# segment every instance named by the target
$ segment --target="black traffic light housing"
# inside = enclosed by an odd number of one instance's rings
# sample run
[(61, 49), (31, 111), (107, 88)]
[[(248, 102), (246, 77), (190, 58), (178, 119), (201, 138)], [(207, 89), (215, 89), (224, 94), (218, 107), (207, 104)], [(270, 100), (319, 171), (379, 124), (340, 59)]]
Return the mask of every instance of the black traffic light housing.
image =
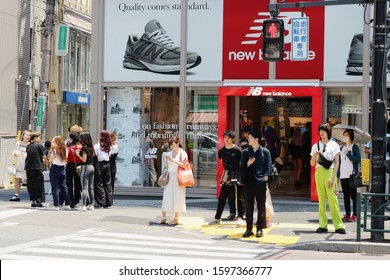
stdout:
[(263, 25), (263, 41), (262, 56), (263, 60), (268, 61), (282, 61), (284, 56), (284, 21), (280, 19), (272, 18), (273, 19), (264, 20)]

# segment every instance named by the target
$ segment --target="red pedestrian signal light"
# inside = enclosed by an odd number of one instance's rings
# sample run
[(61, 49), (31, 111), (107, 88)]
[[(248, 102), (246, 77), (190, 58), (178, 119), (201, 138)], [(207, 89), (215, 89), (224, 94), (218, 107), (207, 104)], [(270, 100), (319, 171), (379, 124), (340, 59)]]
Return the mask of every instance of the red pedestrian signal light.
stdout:
[(263, 60), (268, 61), (282, 61), (284, 53), (284, 23), (282, 19), (273, 19), (265, 20), (263, 23), (263, 43), (262, 56)]

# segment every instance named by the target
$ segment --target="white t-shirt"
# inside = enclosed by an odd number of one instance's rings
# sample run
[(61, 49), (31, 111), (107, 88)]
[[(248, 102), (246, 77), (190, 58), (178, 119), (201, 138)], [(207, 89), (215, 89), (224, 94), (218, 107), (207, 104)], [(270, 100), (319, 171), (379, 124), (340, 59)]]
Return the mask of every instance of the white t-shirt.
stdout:
[(53, 165), (61, 166), (65, 166), (67, 163), (68, 153), (68, 149), (66, 149), (66, 155), (65, 160), (61, 160), (57, 154), (56, 149), (53, 149), (53, 152), (54, 158), (52, 162)]
[(109, 161), (109, 153), (105, 152), (100, 149), (100, 143), (98, 143), (94, 145), (94, 149), (95, 153), (97, 156), (97, 158), (99, 162), (102, 161)]
[[(324, 156), (327, 160), (334, 160), (335, 156), (339, 156), (340, 150), (339, 146), (335, 141), (331, 140), (329, 142), (325, 144), (320, 141), (319, 142), (320, 151)], [(313, 155), (317, 150), (318, 152), (318, 147), (317, 142), (312, 147), (310, 155), (313, 156)], [(318, 162), (317, 161), (315, 168), (322, 167), (322, 166), (318, 164)], [(334, 168), (334, 164), (333, 162), (330, 168)], [(325, 147), (325, 152), (324, 149), (324, 145)]]
[(354, 144), (352, 144), (348, 146), (343, 146), (341, 151), (340, 158), (340, 179), (345, 179), (350, 177), (350, 176), (353, 172), (353, 162), (347, 157), (346, 152), (351, 151), (352, 154)]

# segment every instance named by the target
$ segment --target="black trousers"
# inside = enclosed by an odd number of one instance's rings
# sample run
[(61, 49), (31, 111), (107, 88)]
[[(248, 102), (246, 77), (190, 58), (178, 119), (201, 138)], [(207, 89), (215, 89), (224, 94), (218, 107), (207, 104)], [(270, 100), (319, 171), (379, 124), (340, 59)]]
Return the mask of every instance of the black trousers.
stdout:
[[(236, 214), (236, 210), (238, 209), (238, 216), (242, 218), (244, 218), (245, 212), (244, 190), (244, 186), (242, 185), (238, 185), (233, 187), (233, 189), (229, 195), (228, 198), (229, 209), (231, 214)], [(237, 208), (236, 205), (236, 200), (237, 202)]]
[(263, 182), (259, 184), (249, 184), (244, 186), (245, 201), (246, 209), (246, 230), (252, 231), (253, 225), (254, 202), (256, 198), (256, 201), (258, 210), (257, 225), (256, 223), (257, 231), (261, 229), (266, 228), (266, 209), (265, 205), (266, 197), (266, 184), (267, 183)]
[(112, 206), (113, 202), (113, 197), (111, 179), (111, 174), (110, 163), (107, 161), (101, 161), (96, 163), (95, 168), (94, 186), (95, 196), (95, 201), (97, 206), (102, 207), (107, 207)]
[(42, 192), (44, 192), (44, 177), (41, 169), (32, 169), (30, 170), (26, 170), (27, 180), (27, 187), (30, 198), (31, 201), (42, 202)]
[(357, 206), (356, 202), (357, 198), (357, 189), (355, 188), (351, 188), (349, 182), (349, 178), (344, 178), (346, 179), (340, 179), (341, 184), (343, 193), (344, 200), (345, 212), (347, 216), (351, 216), (351, 199), (352, 201), (352, 205), (353, 215), (357, 215)]
[[(220, 195), (218, 200), (217, 211), (215, 217), (215, 219), (221, 219), (222, 214), (225, 207), (226, 201), (230, 194), (235, 192), (235, 188), (234, 184), (233, 186), (229, 184), (222, 184)], [(241, 205), (241, 207), (239, 202), (238, 212), (239, 217), (243, 217), (244, 213), (244, 203), (243, 200)]]
[[(82, 189), (80, 177), (77, 173), (76, 170), (76, 164), (74, 163), (67, 163), (66, 166), (66, 182), (68, 190), (71, 206), (78, 204), (81, 198), (81, 195)], [(62, 204), (63, 200), (61, 198), (60, 200), (60, 204)]]

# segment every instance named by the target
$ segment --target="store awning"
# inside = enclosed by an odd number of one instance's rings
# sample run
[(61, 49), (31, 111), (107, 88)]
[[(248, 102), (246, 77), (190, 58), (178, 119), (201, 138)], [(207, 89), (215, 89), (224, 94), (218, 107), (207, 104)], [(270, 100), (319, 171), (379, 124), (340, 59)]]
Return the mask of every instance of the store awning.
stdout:
[(64, 11), (64, 22), (77, 29), (84, 31), (88, 33), (91, 33), (91, 18), (85, 15), (73, 10), (67, 7)]
[(218, 113), (216, 112), (193, 112), (189, 114), (186, 120), (186, 123), (217, 123), (218, 121)]

